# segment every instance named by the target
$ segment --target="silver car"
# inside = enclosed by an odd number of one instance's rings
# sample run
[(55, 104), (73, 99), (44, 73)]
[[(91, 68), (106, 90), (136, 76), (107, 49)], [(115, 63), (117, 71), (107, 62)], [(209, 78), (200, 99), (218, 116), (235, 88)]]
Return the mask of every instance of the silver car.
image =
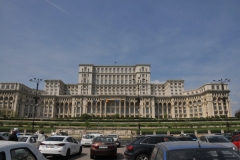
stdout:
[(24, 142), (32, 144), (34, 146), (36, 146), (37, 137), (35, 137), (31, 135), (22, 135), (18, 137), (18, 141), (20, 142)]
[(234, 150), (238, 151), (238, 149), (236, 145), (235, 145), (225, 137), (222, 135), (204, 135), (200, 137), (199, 140), (203, 142), (214, 143), (216, 143), (230, 147)]
[(7, 132), (0, 132), (0, 136), (5, 140), (8, 140), (9, 136), (9, 133)]
[(0, 141), (0, 159), (7, 160), (47, 160), (40, 152), (39, 150), (28, 143), (21, 142), (5, 141)]

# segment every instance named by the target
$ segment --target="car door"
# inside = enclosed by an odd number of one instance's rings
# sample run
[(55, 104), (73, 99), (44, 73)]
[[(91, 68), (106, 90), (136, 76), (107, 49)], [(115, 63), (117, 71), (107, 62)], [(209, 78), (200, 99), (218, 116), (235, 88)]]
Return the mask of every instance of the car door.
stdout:
[(235, 136), (232, 140), (231, 142), (239, 148), (240, 148), (240, 136)]
[(76, 141), (77, 140), (72, 137), (73, 141), (73, 146), (74, 144), (76, 151), (75, 149), (76, 152), (74, 153), (78, 153), (80, 148), (80, 144)]
[(69, 137), (66, 139), (68, 143), (68, 145), (71, 151), (71, 155), (75, 153), (76, 153), (76, 147), (74, 146), (72, 137)]
[(161, 137), (151, 137), (148, 142), (148, 147), (147, 148), (149, 151), (149, 153), (153, 153), (152, 152), (155, 146), (155, 144), (162, 142), (163, 142), (163, 138)]

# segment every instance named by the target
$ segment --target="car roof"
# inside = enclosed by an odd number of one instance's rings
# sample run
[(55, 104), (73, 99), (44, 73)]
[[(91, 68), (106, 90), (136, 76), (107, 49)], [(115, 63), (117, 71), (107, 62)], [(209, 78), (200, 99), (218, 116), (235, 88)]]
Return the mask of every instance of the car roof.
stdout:
[(34, 137), (34, 135), (20, 135), (17, 137)]
[(160, 136), (169, 137), (174, 137), (166, 134), (157, 134), (155, 135), (147, 135), (137, 136), (137, 138), (144, 137), (160, 137), (158, 136), (162, 137)]
[[(29, 145), (27, 143), (23, 142), (7, 141), (0, 141), (0, 148), (3, 147), (11, 146), (18, 147), (23, 147), (27, 145), (29, 146)], [(33, 146), (31, 145), (30, 145), (31, 148)]]
[(71, 137), (71, 136), (59, 135), (54, 135), (49, 137), (65, 137), (63, 138), (67, 137)]
[(225, 137), (223, 135), (219, 135), (211, 134), (205, 134), (207, 135), (203, 135), (201, 136), (210, 137)]
[(168, 150), (185, 149), (189, 149), (204, 148), (202, 149), (207, 148), (229, 148), (228, 146), (220, 145), (222, 144), (210, 143), (206, 143), (198, 141), (186, 141), (183, 143), (179, 143), (178, 141), (174, 141), (172, 142), (164, 142), (156, 144), (157, 148), (158, 147), (162, 146)]

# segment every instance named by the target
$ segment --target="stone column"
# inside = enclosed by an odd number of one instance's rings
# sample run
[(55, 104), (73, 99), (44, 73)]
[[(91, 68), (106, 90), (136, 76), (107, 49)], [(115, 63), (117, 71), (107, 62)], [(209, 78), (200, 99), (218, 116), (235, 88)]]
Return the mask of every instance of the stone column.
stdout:
[(107, 104), (105, 99), (104, 105), (105, 109), (104, 110), (104, 115), (106, 118), (107, 114)]
[(155, 118), (155, 114), (156, 116), (155, 111), (155, 107), (154, 98), (152, 98), (150, 102), (150, 103), (152, 110), (152, 118)]
[(126, 117), (126, 100), (124, 100), (124, 117)]

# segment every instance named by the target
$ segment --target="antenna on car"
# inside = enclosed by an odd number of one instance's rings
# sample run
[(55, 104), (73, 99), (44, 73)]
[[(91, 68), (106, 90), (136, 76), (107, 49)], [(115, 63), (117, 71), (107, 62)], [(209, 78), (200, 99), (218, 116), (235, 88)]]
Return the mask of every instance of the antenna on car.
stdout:
[(198, 142), (198, 147), (201, 148), (201, 146), (199, 140), (197, 140)]

